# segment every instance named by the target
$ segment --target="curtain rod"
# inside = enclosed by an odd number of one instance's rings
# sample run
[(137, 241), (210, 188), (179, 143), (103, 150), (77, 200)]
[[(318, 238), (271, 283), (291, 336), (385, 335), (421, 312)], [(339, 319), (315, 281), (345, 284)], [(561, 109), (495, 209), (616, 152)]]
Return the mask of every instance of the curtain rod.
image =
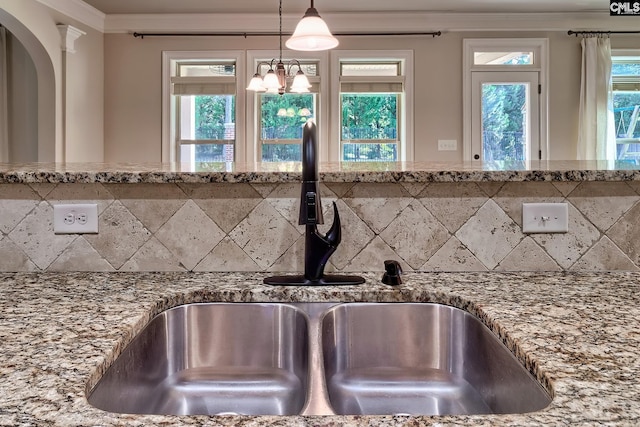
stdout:
[[(246, 38), (253, 36), (265, 37), (266, 36), (289, 36), (293, 33), (261, 32), (209, 32), (187, 33), (143, 33), (133, 32), (134, 37), (143, 39), (146, 37), (183, 37), (181, 36), (196, 37), (204, 36), (208, 37), (229, 36), (238, 36)], [(369, 32), (365, 33), (333, 33), (334, 36), (431, 36), (434, 38), (443, 34), (440, 30), (436, 32), (385, 32), (373, 33)]]
[(640, 34), (640, 31), (577, 31), (569, 30), (567, 34), (570, 35), (575, 35), (576, 37), (579, 35), (599, 35), (622, 34)]

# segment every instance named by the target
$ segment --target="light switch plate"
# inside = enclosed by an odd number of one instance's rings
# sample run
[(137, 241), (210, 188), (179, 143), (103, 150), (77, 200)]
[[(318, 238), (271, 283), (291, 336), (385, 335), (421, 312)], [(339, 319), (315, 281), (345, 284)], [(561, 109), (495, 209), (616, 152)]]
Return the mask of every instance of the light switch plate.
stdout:
[(457, 149), (457, 140), (438, 140), (438, 150), (441, 151), (456, 151)]
[(53, 206), (54, 212), (54, 234), (83, 233), (98, 233), (98, 213), (97, 204), (57, 204)]
[(567, 203), (523, 203), (522, 229), (524, 233), (564, 233), (568, 232), (568, 207)]

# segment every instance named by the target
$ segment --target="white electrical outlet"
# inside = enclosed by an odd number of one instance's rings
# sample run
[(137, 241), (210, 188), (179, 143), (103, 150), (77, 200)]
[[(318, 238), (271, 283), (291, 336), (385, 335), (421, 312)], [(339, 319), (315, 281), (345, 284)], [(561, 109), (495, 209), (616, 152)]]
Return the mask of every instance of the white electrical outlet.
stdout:
[(98, 233), (98, 213), (97, 204), (57, 204), (53, 206), (54, 210), (54, 233), (58, 234), (79, 233)]
[(567, 203), (523, 203), (522, 229), (524, 233), (564, 233), (568, 232), (568, 207)]
[(457, 140), (438, 140), (438, 150), (441, 151), (456, 151), (457, 149)]

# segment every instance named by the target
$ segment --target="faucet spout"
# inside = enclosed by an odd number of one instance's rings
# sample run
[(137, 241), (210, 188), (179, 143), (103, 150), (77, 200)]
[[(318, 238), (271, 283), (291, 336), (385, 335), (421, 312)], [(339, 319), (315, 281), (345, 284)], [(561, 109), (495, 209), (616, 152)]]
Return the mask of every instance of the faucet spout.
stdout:
[(334, 220), (331, 227), (324, 236), (317, 230), (317, 225), (324, 223), (319, 187), (319, 183), (316, 124), (310, 119), (305, 125), (303, 130), (302, 151), (302, 177), (299, 225), (305, 225), (305, 238), (304, 275), (286, 276), (274, 276), (265, 278), (263, 283), (273, 285), (354, 285), (364, 283), (364, 279), (359, 276), (335, 275), (325, 275), (324, 270), (330, 257), (336, 250), (341, 241), (341, 224), (338, 210), (335, 201), (333, 205)]
[(315, 225), (307, 225), (305, 240), (305, 277), (313, 281), (322, 279), (324, 274), (324, 269), (330, 257), (336, 250), (341, 240), (340, 218), (335, 202), (333, 203), (334, 219), (332, 226), (324, 237), (319, 233)]

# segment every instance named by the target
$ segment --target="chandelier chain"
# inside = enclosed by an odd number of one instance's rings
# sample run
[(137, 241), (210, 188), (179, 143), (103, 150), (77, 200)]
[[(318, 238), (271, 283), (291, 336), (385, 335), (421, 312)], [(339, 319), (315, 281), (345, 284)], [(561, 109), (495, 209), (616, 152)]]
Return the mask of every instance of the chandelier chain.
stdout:
[(279, 0), (279, 54), (279, 58), (281, 62), (282, 60), (282, 10), (282, 0)]

